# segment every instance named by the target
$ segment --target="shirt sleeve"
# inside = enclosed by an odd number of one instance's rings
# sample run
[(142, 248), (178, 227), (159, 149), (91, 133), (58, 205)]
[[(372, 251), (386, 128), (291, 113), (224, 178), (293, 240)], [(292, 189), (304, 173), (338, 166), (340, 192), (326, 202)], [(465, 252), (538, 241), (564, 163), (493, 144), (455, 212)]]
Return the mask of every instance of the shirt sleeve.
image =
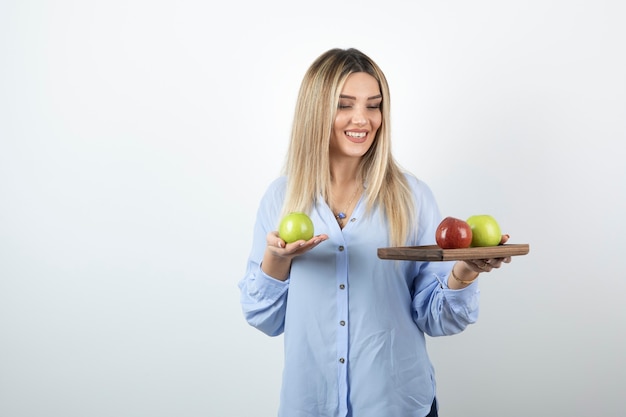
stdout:
[[(463, 289), (455, 290), (447, 288), (447, 279), (455, 262), (414, 262), (414, 279), (412, 307), (413, 307), (414, 321), (423, 332), (431, 336), (441, 336), (455, 334), (464, 330), (468, 325), (476, 322), (478, 317), (480, 293), (477, 280)], [(419, 222), (415, 245), (430, 245), (435, 244), (435, 231), (442, 218), (437, 204), (433, 194), (429, 187), (421, 181), (414, 180), (410, 182), (416, 196), (416, 204)]]
[[(442, 336), (460, 333), (469, 325), (477, 321), (479, 310), (479, 297), (480, 293), (477, 282), (473, 283), (462, 289), (456, 290), (449, 289), (446, 284), (448, 273), (434, 272), (429, 271), (431, 267), (426, 266), (415, 280), (426, 284), (418, 285), (412, 302), (415, 322), (422, 331), (431, 336)], [(446, 269), (451, 270), (451, 266)]]
[(275, 230), (282, 206), (284, 195), (284, 178), (282, 177), (272, 183), (264, 195), (259, 206), (255, 223), (251, 250), (249, 255), (245, 274), (238, 284), (240, 291), (240, 302), (245, 319), (250, 325), (271, 336), (280, 335), (284, 330), (284, 323), (289, 280), (281, 281), (273, 278), (264, 273), (261, 268), (261, 264), (266, 247), (266, 234)]

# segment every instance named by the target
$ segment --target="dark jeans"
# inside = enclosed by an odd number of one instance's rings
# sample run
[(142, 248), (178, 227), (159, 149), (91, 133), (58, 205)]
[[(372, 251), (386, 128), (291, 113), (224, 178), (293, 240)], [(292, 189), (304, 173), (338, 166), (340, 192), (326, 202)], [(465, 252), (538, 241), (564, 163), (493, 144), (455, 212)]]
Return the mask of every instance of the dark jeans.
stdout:
[(430, 412), (426, 417), (438, 417), (437, 409), (436, 398), (433, 401)]

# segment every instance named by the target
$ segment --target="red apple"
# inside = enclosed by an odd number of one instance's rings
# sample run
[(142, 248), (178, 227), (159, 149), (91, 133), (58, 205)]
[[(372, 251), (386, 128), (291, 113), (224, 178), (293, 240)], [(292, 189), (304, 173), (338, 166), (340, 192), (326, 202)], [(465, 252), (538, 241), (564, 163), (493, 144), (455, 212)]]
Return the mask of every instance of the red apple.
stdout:
[(443, 249), (452, 249), (467, 248), (471, 245), (472, 239), (472, 230), (469, 224), (465, 221), (461, 219), (453, 217), (445, 217), (438, 226), (435, 233), (436, 242), (439, 247)]

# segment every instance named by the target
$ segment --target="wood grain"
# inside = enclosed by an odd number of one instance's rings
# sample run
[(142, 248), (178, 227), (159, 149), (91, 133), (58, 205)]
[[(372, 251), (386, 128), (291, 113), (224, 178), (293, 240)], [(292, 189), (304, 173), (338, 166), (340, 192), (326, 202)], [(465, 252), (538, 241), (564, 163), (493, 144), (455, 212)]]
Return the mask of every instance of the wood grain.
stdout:
[(378, 248), (378, 257), (382, 259), (399, 260), (428, 261), (448, 261), (457, 260), (480, 259), (501, 258), (509, 256), (517, 256), (529, 254), (529, 244), (505, 244), (503, 245), (484, 247), (476, 247), (460, 249), (442, 249), (436, 245), (396, 247)]

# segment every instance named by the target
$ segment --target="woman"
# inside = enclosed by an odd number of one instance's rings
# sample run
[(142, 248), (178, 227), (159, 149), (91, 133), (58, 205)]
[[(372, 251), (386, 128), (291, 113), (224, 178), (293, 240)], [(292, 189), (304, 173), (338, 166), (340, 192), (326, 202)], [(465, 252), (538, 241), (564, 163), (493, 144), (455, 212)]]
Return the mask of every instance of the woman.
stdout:
[[(355, 49), (332, 49), (321, 55), (306, 72), (299, 93), (284, 174), (271, 184), (263, 197), (257, 214), (252, 247), (246, 272), (239, 284), (244, 315), (250, 324), (271, 336), (284, 334), (284, 365), (279, 416), (290, 417), (354, 416), (359, 417), (416, 416), (437, 416), (434, 373), (426, 351), (425, 334), (432, 336), (450, 335), (460, 332), (477, 319), (479, 295), (476, 279), (479, 274), (499, 267), (511, 258), (449, 262), (418, 262), (381, 260), (377, 256), (377, 247), (433, 244), (436, 228), (441, 218), (434, 196), (426, 184), (399, 167), (392, 156), (389, 120), (389, 88), (383, 72), (368, 56)], [(309, 213), (318, 234), (309, 240), (285, 244), (276, 231), (281, 217), (294, 210)]]

